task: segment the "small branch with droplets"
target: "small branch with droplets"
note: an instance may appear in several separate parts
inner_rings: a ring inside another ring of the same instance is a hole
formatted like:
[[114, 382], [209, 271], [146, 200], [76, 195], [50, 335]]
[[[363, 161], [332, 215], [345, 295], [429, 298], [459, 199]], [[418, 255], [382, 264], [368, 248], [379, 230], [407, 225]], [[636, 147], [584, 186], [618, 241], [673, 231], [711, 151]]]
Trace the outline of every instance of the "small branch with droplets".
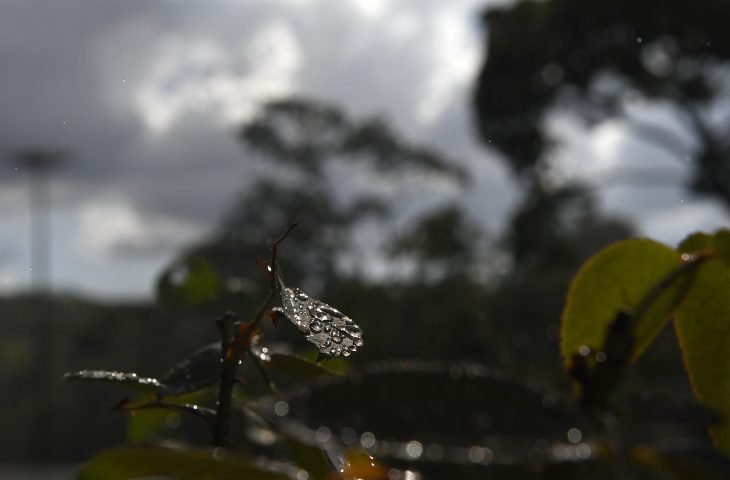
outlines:
[[223, 363], [221, 368], [219, 390], [216, 414], [213, 429], [213, 445], [225, 447], [231, 445], [230, 429], [233, 387], [236, 382], [236, 375], [239, 364], [251, 345], [251, 340], [270, 305], [280, 288], [278, 280], [277, 263], [277, 250], [279, 245], [298, 224], [293, 222], [272, 244], [271, 253], [271, 263], [267, 264], [263, 260], [257, 263], [264, 268], [270, 280], [270, 290], [264, 302], [259, 309], [250, 324], [241, 323], [236, 331], [238, 319], [234, 313], [226, 312], [217, 322], [221, 337], [221, 350]]

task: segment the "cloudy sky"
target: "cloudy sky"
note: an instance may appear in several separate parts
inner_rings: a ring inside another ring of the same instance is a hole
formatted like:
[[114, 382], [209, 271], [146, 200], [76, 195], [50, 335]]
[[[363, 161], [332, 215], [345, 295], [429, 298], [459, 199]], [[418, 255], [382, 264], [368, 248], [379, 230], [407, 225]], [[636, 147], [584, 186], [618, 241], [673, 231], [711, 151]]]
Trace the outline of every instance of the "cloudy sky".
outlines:
[[[234, 132], [239, 124], [252, 116], [265, 100], [293, 94], [310, 96], [338, 104], [355, 118], [382, 115], [407, 139], [445, 151], [468, 167], [475, 182], [459, 198], [489, 230], [496, 232], [519, 196], [509, 174], [496, 155], [479, 145], [473, 135], [468, 102], [483, 53], [483, 36], [477, 16], [483, 7], [505, 1], [473, 0], [400, 0], [220, 0], [203, 2], [151, 0], [104, 2], [93, 0], [0, 0], [0, 294], [26, 289], [30, 283], [28, 172], [10, 162], [13, 153], [28, 146], [67, 150], [69, 163], [52, 174], [53, 287], [108, 298], [150, 297], [156, 273], [181, 249], [208, 234], [252, 173], [244, 151]], [[714, 228], [728, 221], [726, 213], [715, 204], [690, 198], [680, 186], [688, 170], [679, 164], [675, 180], [660, 188], [644, 189], [617, 186], [600, 190], [601, 205], [608, 211], [631, 217], [642, 232], [673, 244], [689, 229]], [[587, 180], [612, 166], [616, 159], [639, 154], [649, 162], [666, 163], [666, 153], [641, 144], [618, 125], [608, 123], [589, 133], [568, 118], [555, 118], [554, 123], [567, 143], [560, 152], [562, 165]], [[672, 116], [657, 106], [645, 110], [662, 118]], [[597, 159], [586, 167], [585, 156]]]

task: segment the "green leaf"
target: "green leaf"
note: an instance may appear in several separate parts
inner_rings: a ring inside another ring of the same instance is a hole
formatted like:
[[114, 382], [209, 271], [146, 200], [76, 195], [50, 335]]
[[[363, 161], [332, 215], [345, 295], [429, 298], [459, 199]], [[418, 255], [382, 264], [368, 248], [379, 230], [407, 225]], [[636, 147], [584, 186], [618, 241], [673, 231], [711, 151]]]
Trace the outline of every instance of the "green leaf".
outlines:
[[[730, 267], [720, 260], [714, 259], [706, 262], [700, 269], [693, 285], [676, 315], [675, 326], [684, 360], [694, 391], [699, 401], [726, 419], [730, 418]], [[730, 426], [726, 421], [711, 429], [716, 445], [726, 453], [730, 455]]]
[[166, 395], [181, 395], [196, 391], [209, 386], [219, 381], [221, 365], [220, 361], [221, 357], [221, 349], [219, 341], [202, 347], [196, 351], [188, 358], [175, 365], [162, 380], [167, 387]]
[[126, 442], [134, 444], [139, 444], [145, 442], [156, 436], [166, 428], [169, 420], [175, 418], [179, 418], [179, 414], [174, 413], [161, 410], [135, 410], [128, 413], [126, 428]]
[[[660, 243], [646, 239], [632, 239], [615, 243], [599, 252], [587, 261], [573, 279], [562, 315], [561, 334], [561, 353], [567, 367], [583, 345], [597, 350], [603, 346], [607, 330], [620, 310], [639, 315], [633, 319], [632, 331], [634, 344], [632, 360], [638, 357], [647, 347], [667, 321], [686, 288], [686, 281], [676, 281], [667, 286], [647, 305], [646, 298], [652, 288], [658, 286], [666, 276], [681, 264], [680, 256], [676, 251]], [[635, 310], [640, 307], [641, 313]]]
[[716, 232], [713, 239], [715, 251], [717, 255], [725, 264], [730, 265], [730, 230], [723, 229]]
[[714, 249], [713, 240], [713, 236], [704, 232], [696, 232], [691, 234], [681, 241], [677, 249], [681, 253], [696, 253], [706, 251], [710, 251]]
[[75, 372], [69, 372], [64, 375], [64, 379], [68, 382], [77, 381], [92, 381], [118, 384], [130, 387], [142, 392], [159, 392], [167, 388], [156, 378], [141, 376], [135, 373], [98, 370], [82, 370]]
[[[220, 450], [207, 451], [195, 450], [175, 450], [160, 448], [123, 447], [104, 451], [84, 465], [78, 475], [78, 480], [123, 480], [140, 477], [170, 477], [181, 480], [238, 480], [242, 479], [253, 480], [284, 480], [290, 478], [283, 474], [266, 471], [249, 462], [233, 458]], [[215, 452], [221, 452], [218, 456]]]
[[[192, 393], [175, 397], [165, 397], [165, 403], [170, 404], [172, 408], [157, 408], [156, 402], [142, 396], [129, 404], [121, 403], [116, 406], [118, 410], [128, 412], [126, 432], [126, 438], [128, 442], [136, 444], [149, 441], [153, 439], [174, 436], [179, 433], [175, 430], [182, 424], [188, 421], [187, 415], [181, 414], [188, 404], [203, 404], [210, 399], [208, 392], [201, 390]], [[205, 416], [206, 410], [201, 410], [201, 416]], [[194, 419], [197, 423], [200, 420]]]
[[318, 377], [322, 375], [335, 374], [335, 372], [324, 367], [318, 364], [293, 355], [277, 354], [272, 354], [270, 361], [265, 364], [268, 367], [276, 369], [294, 377], [306, 380], [310, 380]]

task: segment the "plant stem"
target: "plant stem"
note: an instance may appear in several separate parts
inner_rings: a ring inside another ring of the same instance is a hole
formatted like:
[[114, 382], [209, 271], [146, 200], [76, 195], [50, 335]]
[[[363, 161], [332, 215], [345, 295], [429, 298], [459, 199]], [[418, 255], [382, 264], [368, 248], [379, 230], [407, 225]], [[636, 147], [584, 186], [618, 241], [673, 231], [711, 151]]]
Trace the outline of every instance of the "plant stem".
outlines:
[[213, 440], [212, 444], [217, 447], [226, 447], [231, 444], [230, 433], [231, 412], [233, 387], [235, 383], [236, 373], [238, 365], [238, 356], [228, 355], [228, 350], [233, 340], [234, 325], [237, 320], [237, 316], [231, 312], [226, 312], [218, 321], [218, 327], [221, 334], [221, 348], [223, 364], [221, 370], [218, 400], [216, 410], [216, 418], [213, 424]]
[[[238, 317], [232, 312], [226, 312], [217, 322], [221, 337], [221, 349], [223, 364], [221, 370], [216, 419], [213, 426], [213, 446], [227, 447], [231, 444], [230, 431], [232, 400], [233, 387], [236, 381], [236, 374], [239, 363], [250, 344], [250, 340], [280, 288], [277, 273], [277, 247], [298, 224], [294, 222], [273, 242], [271, 253], [271, 263], [268, 267], [268, 272], [270, 283], [270, 290], [265, 300], [257, 312], [249, 328], [235, 332], [235, 325]], [[267, 379], [267, 383], [271, 387], [271, 383]]]

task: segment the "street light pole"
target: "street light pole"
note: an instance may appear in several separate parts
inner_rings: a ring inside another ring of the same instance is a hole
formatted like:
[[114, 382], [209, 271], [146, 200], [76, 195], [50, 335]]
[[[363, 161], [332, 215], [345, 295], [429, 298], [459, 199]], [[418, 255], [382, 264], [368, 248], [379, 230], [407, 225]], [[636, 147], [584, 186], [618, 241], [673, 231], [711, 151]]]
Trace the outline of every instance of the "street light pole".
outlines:
[[29, 176], [30, 208], [30, 231], [31, 289], [35, 294], [50, 293], [51, 271], [51, 239], [50, 216], [49, 171], [60, 166], [67, 160], [65, 154], [59, 151], [36, 149], [19, 150], [14, 155], [15, 165], [27, 171]]
[[65, 162], [65, 155], [57, 151], [38, 149], [28, 149], [15, 152], [13, 156], [15, 165], [28, 172], [29, 190], [31, 296], [29, 327], [29, 344], [33, 353], [27, 379], [27, 391], [31, 396], [34, 414], [30, 427], [32, 432], [31, 448], [34, 456], [42, 458], [46, 457], [52, 450], [54, 414], [51, 403], [53, 398], [52, 385], [54, 381], [51, 374], [52, 352], [52, 309], [50, 304], [51, 286], [51, 240], [49, 174], [51, 170], [60, 166]]

